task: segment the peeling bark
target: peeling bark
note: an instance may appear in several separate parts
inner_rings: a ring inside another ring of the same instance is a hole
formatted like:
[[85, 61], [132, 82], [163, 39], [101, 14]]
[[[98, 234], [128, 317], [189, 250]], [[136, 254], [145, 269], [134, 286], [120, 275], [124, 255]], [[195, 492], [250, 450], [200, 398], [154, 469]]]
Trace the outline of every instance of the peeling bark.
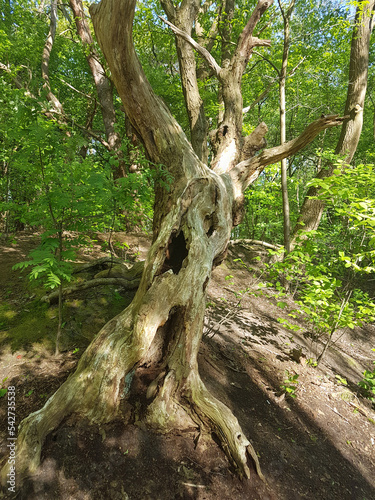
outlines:
[[[271, 45], [269, 40], [262, 40], [253, 36], [253, 32], [262, 15], [272, 4], [274, 0], [259, 0], [243, 31], [240, 36], [236, 47], [230, 59], [225, 58], [223, 68], [219, 65], [211, 54], [203, 47], [193, 40], [189, 34], [166, 21], [176, 35], [182, 38], [192, 46], [205, 60], [219, 80], [221, 97], [224, 105], [223, 115], [216, 131], [211, 132], [210, 137], [214, 155], [211, 166], [219, 175], [233, 168], [239, 160], [244, 143], [242, 133], [243, 113], [242, 115], [243, 104], [241, 88], [242, 77], [252, 53], [254, 47]], [[228, 51], [226, 57], [230, 57]]]

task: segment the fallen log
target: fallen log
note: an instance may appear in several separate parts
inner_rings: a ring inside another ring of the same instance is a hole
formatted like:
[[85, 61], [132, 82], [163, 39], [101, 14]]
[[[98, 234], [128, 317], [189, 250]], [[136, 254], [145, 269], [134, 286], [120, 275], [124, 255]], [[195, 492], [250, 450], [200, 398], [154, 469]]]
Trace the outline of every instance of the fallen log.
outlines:
[[108, 264], [112, 265], [117, 264], [124, 264], [123, 260], [119, 258], [110, 256], [106, 256], [98, 259], [94, 261], [92, 261], [85, 263], [80, 263], [76, 264], [74, 270], [73, 269], [73, 274], [75, 274], [99, 267], [103, 266], [104, 264]]
[[[140, 282], [140, 278], [128, 279], [116, 277], [114, 278], [109, 277], [107, 278], [97, 278], [73, 285], [69, 287], [64, 288], [62, 292], [63, 298], [65, 298], [69, 295], [90, 288], [99, 286], [116, 285], [120, 286], [128, 290], [136, 290], [138, 287]], [[47, 294], [41, 298], [41, 302], [46, 302], [50, 304], [58, 302], [59, 291], [57, 290], [51, 293]]]

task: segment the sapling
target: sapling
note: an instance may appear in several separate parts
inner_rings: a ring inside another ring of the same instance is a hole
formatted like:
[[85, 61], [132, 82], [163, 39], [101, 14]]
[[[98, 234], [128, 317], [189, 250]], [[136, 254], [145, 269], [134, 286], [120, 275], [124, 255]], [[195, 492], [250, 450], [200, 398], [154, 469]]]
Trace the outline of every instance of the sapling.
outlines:
[[27, 209], [23, 215], [22, 221], [30, 227], [42, 227], [44, 231], [40, 245], [29, 254], [29, 260], [16, 264], [13, 269], [31, 268], [30, 279], [39, 281], [48, 289], [59, 289], [58, 312], [58, 323], [55, 354], [59, 354], [59, 346], [63, 321], [62, 315], [63, 305], [63, 283], [72, 280], [72, 262], [75, 258], [73, 247], [83, 242], [80, 236], [71, 237], [67, 231], [76, 235], [87, 232], [95, 226], [95, 219], [104, 220], [103, 214], [110, 212], [111, 180], [102, 166], [94, 162], [92, 158], [78, 158], [79, 144], [73, 135], [61, 136], [61, 130], [52, 122], [38, 121], [28, 127], [23, 156], [18, 159], [20, 163], [31, 163], [33, 167], [34, 184], [38, 187], [35, 196], [28, 204]]
[[[334, 176], [323, 179], [314, 179], [310, 184], [319, 187], [319, 196], [336, 219], [335, 229], [337, 240], [336, 244], [327, 245], [325, 241], [326, 232], [320, 231], [301, 232], [299, 241], [295, 248], [282, 262], [276, 261], [269, 269], [270, 276], [276, 280], [276, 285], [279, 295], [293, 288], [298, 308], [289, 314], [292, 318], [300, 315], [311, 325], [313, 339], [317, 340], [324, 335], [329, 336], [317, 358], [317, 367], [333, 341], [338, 329], [359, 327], [365, 322], [372, 322], [375, 317], [375, 305], [369, 295], [356, 286], [359, 277], [375, 272], [374, 260], [375, 254], [375, 204], [372, 190], [374, 174], [372, 165], [359, 165], [355, 168], [343, 165], [338, 161]], [[340, 233], [336, 227], [341, 227]], [[332, 233], [329, 239], [332, 243]]]
[[286, 395], [287, 395], [293, 398], [296, 398], [296, 391], [298, 387], [299, 381], [298, 382], [299, 374], [289, 372], [288, 370], [285, 370], [285, 377], [287, 377], [283, 380], [283, 384], [280, 385], [280, 387]]
[[[312, 340], [317, 341], [327, 334], [327, 339], [324, 344], [323, 349], [317, 357], [315, 366], [319, 365], [328, 349], [334, 341], [334, 337], [338, 330], [345, 328], [352, 329], [356, 326], [360, 326], [365, 322], [373, 321], [375, 317], [375, 305], [366, 293], [358, 289], [351, 288], [351, 281], [345, 284], [334, 276], [332, 271], [333, 265], [329, 267], [323, 264], [317, 264], [318, 258], [318, 252], [313, 254], [310, 247], [309, 255], [305, 255], [299, 248], [297, 256], [294, 249], [283, 263], [278, 263], [273, 266], [275, 272], [279, 266], [292, 281], [297, 275], [299, 286], [295, 302], [298, 307], [287, 314], [293, 318], [301, 317], [304, 321], [310, 324]], [[279, 320], [288, 328], [294, 330], [300, 328], [284, 319]], [[279, 300], [277, 306], [284, 308], [286, 303]], [[279, 283], [277, 287], [279, 297], [283, 287]], [[292, 258], [292, 264], [288, 270], [288, 262]]]
[[32, 281], [36, 280], [43, 284], [48, 289], [55, 289], [57, 286], [59, 290], [58, 311], [58, 325], [55, 344], [55, 355], [59, 355], [59, 345], [63, 321], [62, 311], [63, 307], [62, 287], [64, 281], [71, 281], [73, 267], [69, 261], [74, 259], [75, 253], [70, 249], [64, 250], [63, 245], [63, 233], [59, 231], [56, 237], [49, 231], [42, 235], [42, 242], [36, 249], [30, 252], [30, 260], [21, 262], [16, 264], [12, 269], [23, 269], [32, 267], [29, 277]]

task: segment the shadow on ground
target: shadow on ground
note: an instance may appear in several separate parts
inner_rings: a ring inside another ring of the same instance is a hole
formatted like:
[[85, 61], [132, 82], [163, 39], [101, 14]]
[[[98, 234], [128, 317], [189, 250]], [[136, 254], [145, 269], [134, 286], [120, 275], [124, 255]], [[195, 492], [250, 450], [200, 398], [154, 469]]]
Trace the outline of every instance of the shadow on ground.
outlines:
[[[199, 358], [201, 376], [211, 392], [231, 408], [257, 452], [268, 485], [262, 483], [253, 468], [250, 481], [240, 481], [222, 450], [210, 436], [194, 432], [157, 435], [133, 423], [126, 426], [121, 420], [98, 428], [72, 416], [48, 436], [43, 448], [41, 465], [37, 473], [27, 480], [14, 498], [26, 500], [167, 500], [180, 499], [215, 500], [300, 500], [372, 500], [375, 496], [375, 415], [370, 403], [366, 403], [356, 391], [358, 380], [365, 367], [371, 368], [373, 360], [369, 356], [375, 332], [374, 327], [345, 333], [329, 351], [325, 361], [317, 371], [305, 364], [311, 346], [303, 334], [291, 334], [276, 322], [282, 313], [268, 297], [251, 298], [243, 302], [243, 307], [217, 326], [228, 313], [228, 302], [220, 306], [217, 298], [224, 292], [226, 270], [218, 269], [210, 285], [211, 300], [216, 301], [215, 315], [207, 318], [207, 323], [213, 327], [202, 343]], [[17, 424], [31, 412], [39, 409], [74, 369], [83, 348], [75, 354], [67, 352], [57, 360], [45, 349], [21, 344], [22, 350], [10, 349], [5, 337], [0, 354], [0, 373], [10, 377], [5, 383], [16, 386], [17, 393]], [[99, 329], [95, 321], [77, 314], [80, 297], [72, 299], [70, 310], [71, 345], [88, 320], [87, 335], [94, 335]], [[0, 459], [7, 460], [6, 398], [0, 398]], [[299, 375], [294, 399], [286, 397], [280, 386], [285, 383], [286, 373]], [[20, 279], [9, 296], [16, 311], [16, 301], [25, 291]], [[303, 354], [298, 363], [291, 356], [292, 348], [301, 348]], [[14, 250], [3, 254], [4, 265], [15, 256]], [[6, 280], [9, 291], [15, 279], [10, 273]], [[347, 379], [347, 386], [341, 386], [335, 375]], [[28, 303], [26, 295], [19, 303], [21, 309]], [[113, 305], [117, 299], [108, 294], [108, 303]], [[243, 288], [248, 278], [242, 269]], [[1, 498], [13, 498], [6, 493]]]

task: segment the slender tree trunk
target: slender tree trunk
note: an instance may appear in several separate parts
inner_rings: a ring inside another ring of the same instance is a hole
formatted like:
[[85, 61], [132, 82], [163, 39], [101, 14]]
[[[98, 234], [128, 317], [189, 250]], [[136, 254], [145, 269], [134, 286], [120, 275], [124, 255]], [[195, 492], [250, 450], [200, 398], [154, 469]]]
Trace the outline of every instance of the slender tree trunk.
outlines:
[[[350, 163], [356, 151], [362, 130], [364, 105], [367, 86], [367, 82], [369, 58], [370, 38], [373, 26], [373, 12], [375, 4], [375, 0], [359, 2], [357, 9], [352, 38], [349, 71], [349, 79], [345, 111], [346, 118], [341, 129], [341, 133], [334, 153], [343, 156], [346, 164]], [[320, 200], [315, 198], [319, 191], [316, 187], [311, 187], [305, 197], [296, 226], [293, 231], [293, 247], [296, 242], [296, 237], [299, 229], [307, 232], [318, 229], [324, 209], [324, 203]], [[334, 168], [332, 163], [326, 163], [318, 173], [316, 177], [321, 179], [332, 175]]]
[[114, 174], [115, 178], [124, 177], [126, 174], [126, 167], [122, 158], [121, 147], [121, 139], [119, 134], [115, 131], [116, 115], [113, 100], [113, 88], [110, 81], [107, 77], [105, 70], [100, 62], [99, 54], [95, 50], [93, 38], [85, 14], [82, 0], [69, 0], [71, 9], [72, 9], [76, 26], [77, 32], [82, 42], [86, 57], [88, 63], [94, 80], [99, 102], [104, 125], [106, 138], [110, 151], [114, 152], [119, 158], [119, 166], [115, 169]]
[[62, 321], [63, 299], [63, 287], [61, 282], [58, 289], [58, 326], [56, 335], [55, 348], [55, 356], [58, 356], [60, 353], [60, 342], [62, 327]]
[[332, 343], [333, 341], [333, 336], [336, 331], [343, 312], [345, 308], [349, 301], [352, 294], [352, 290], [348, 290], [342, 300], [340, 310], [337, 318], [329, 333], [329, 335], [326, 344], [325, 344], [323, 349], [319, 356], [317, 358], [316, 366], [317, 368], [320, 364], [326, 352]]
[[[56, 334], [55, 349], [55, 356], [58, 356], [60, 353], [60, 340], [62, 331], [63, 317], [63, 285], [60, 277], [60, 283], [58, 289], [58, 325]], [[62, 222], [58, 231], [59, 244], [58, 253], [58, 262], [62, 262], [63, 243], [63, 239]], [[52, 212], [52, 206], [51, 208], [51, 214]]]
[[[232, 33], [235, 4], [235, 0], [223, 0], [220, 15], [219, 28], [219, 32], [221, 36], [221, 67], [226, 68], [230, 67], [231, 57], [231, 53], [233, 49], [231, 42]], [[218, 120], [218, 124], [222, 123], [224, 119], [225, 108], [223, 83], [219, 83], [218, 101], [219, 107]]]
[[60, 113], [58, 114], [63, 114], [63, 109], [62, 105], [58, 99], [54, 94], [51, 89], [50, 81], [49, 76], [49, 68], [50, 58], [55, 38], [56, 33], [57, 19], [57, 0], [52, 0], [51, 3], [50, 22], [50, 26], [46, 41], [43, 49], [41, 69], [42, 73], [42, 77], [44, 81], [43, 88], [45, 91], [47, 100], [52, 104], [54, 111]]
[[[200, 160], [207, 164], [208, 160], [207, 133], [207, 123], [205, 115], [203, 102], [200, 96], [198, 85], [195, 53], [192, 47], [183, 39], [176, 37], [176, 46], [180, 70], [181, 82], [189, 121], [191, 142], [194, 150]], [[190, 35], [200, 7], [200, 0], [195, 0], [182, 2], [179, 7], [175, 7], [172, 0], [162, 0], [161, 3], [169, 21]]]
[[[279, 86], [280, 110], [280, 144], [284, 144], [286, 141], [286, 98], [285, 93], [287, 70], [290, 41], [290, 21], [295, 4], [295, 0], [291, 0], [286, 13], [282, 7], [280, 0], [278, 0], [279, 6], [282, 13], [284, 24], [284, 39], [282, 64], [280, 74]], [[284, 245], [286, 254], [290, 253], [290, 215], [288, 193], [287, 170], [287, 160], [285, 157], [281, 162], [281, 182], [282, 190], [284, 230]]]

